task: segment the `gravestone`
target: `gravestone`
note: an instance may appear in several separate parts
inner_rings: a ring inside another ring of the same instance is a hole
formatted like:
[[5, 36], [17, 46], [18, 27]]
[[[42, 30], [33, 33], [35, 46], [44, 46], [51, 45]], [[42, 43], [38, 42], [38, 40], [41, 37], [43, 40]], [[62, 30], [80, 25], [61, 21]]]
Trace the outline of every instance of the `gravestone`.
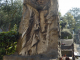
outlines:
[[[58, 56], [58, 48], [59, 32], [59, 24], [58, 9], [58, 0], [24, 0], [23, 3], [23, 12], [22, 17], [23, 15], [21, 22], [20, 21], [19, 33], [23, 34], [22, 35], [19, 39], [17, 46], [16, 52], [17, 52], [19, 56], [16, 57], [14, 55], [10, 56], [4, 56], [3, 59], [4, 60], [9, 60], [9, 57], [11, 58], [11, 59], [15, 57], [15, 59], [16, 60], [16, 59], [19, 60], [17, 57], [24, 56], [28, 57], [29, 56], [34, 56], [39, 55], [39, 59], [38, 60], [40, 59], [40, 57], [55, 58], [59, 57]], [[29, 59], [27, 58], [26, 58], [27, 60]], [[21, 57], [20, 59], [22, 60]], [[37, 59], [32, 59], [35, 60]]]

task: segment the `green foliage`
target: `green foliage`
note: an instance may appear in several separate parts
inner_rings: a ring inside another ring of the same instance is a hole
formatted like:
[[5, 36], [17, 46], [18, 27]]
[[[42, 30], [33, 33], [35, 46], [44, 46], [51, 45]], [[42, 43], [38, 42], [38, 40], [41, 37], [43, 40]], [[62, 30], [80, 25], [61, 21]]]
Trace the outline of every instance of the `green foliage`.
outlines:
[[[74, 35], [77, 35], [75, 36], [74, 37], [76, 38], [74, 38], [76, 43], [77, 41], [78, 43], [78, 38], [79, 40], [78, 35], [77, 37], [78, 33], [80, 33], [78, 31], [80, 28], [80, 8], [75, 8], [77, 7], [70, 9], [65, 15], [60, 17], [60, 23], [61, 31], [66, 28], [67, 29], [71, 30], [70, 31], [70, 32], [74, 31]], [[66, 24], [65, 25], [65, 23], [66, 23]], [[63, 32], [63, 34], [64, 34], [64, 33]]]
[[0, 35], [0, 59], [2, 59], [2, 56], [7, 55], [13, 54], [15, 52], [16, 48], [17, 41], [19, 37], [19, 33], [16, 31], [10, 31], [6, 32], [1, 32]]
[[78, 16], [80, 13], [80, 8], [75, 7], [71, 9], [68, 11], [68, 12], [72, 14], [74, 17], [74, 18]]
[[72, 39], [72, 34], [70, 32], [66, 31], [62, 31], [61, 34], [61, 39]]
[[61, 26], [62, 31], [64, 27], [65, 29], [65, 27], [67, 23], [63, 22], [60, 24]]
[[[16, 23], [17, 27], [19, 27], [19, 24], [21, 20], [22, 14], [22, 5], [20, 1], [16, 1], [16, 0], [15, 1], [11, 0], [11, 2], [10, 0], [5, 3], [8, 3], [6, 5], [2, 5], [0, 8], [0, 28], [4, 31], [8, 30], [9, 32]], [[10, 4], [9, 2], [10, 1]]]
[[[9, 55], [14, 53], [16, 49], [16, 47], [17, 41], [19, 37], [19, 33], [17, 31], [19, 26], [20, 20], [21, 22], [22, 12], [22, 2], [19, 0], [7, 0], [3, 2], [5, 3], [4, 4], [2, 3], [1, 3], [0, 10], [0, 29], [2, 29], [2, 31], [9, 31], [7, 32], [1, 32], [0, 35], [0, 60], [2, 60], [2, 57], [5, 55]], [[2, 1], [3, 1], [4, 0], [2, 0]], [[13, 31], [10, 31], [11, 30]], [[0, 1], [1, 2], [1, 0]]]
[[69, 13], [66, 13], [65, 18], [66, 16], [67, 24], [68, 26], [66, 27], [70, 28], [74, 28], [75, 24], [75, 20], [73, 16]]
[[61, 29], [66, 28], [71, 30], [72, 32], [74, 30], [75, 26], [75, 19], [74, 18], [70, 13], [66, 13], [63, 17], [62, 16], [60, 21]]
[[70, 9], [68, 12], [72, 14], [75, 20], [75, 26], [74, 31], [77, 35], [77, 33], [80, 28], [80, 8], [75, 8], [77, 7]]
[[17, 25], [15, 24], [13, 28], [13, 31], [17, 31]]

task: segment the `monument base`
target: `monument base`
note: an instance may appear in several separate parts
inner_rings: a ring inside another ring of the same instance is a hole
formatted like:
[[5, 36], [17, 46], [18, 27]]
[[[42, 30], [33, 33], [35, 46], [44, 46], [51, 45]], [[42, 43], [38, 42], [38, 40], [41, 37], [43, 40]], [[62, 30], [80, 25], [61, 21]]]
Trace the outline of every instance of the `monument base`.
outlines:
[[54, 58], [49, 58], [43, 57], [39, 55], [33, 56], [26, 56], [14, 55], [7, 55], [3, 57], [3, 60], [59, 60], [57, 58], [53, 59]]

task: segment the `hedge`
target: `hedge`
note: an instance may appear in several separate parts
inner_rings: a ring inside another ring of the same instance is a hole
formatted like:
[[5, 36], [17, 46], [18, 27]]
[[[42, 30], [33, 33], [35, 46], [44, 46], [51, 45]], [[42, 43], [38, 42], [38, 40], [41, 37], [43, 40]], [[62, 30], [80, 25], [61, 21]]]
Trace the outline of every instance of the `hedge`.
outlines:
[[6, 32], [0, 32], [0, 60], [2, 60], [2, 57], [5, 55], [9, 55], [14, 53], [16, 49], [17, 41], [20, 35], [17, 31], [10, 31]]

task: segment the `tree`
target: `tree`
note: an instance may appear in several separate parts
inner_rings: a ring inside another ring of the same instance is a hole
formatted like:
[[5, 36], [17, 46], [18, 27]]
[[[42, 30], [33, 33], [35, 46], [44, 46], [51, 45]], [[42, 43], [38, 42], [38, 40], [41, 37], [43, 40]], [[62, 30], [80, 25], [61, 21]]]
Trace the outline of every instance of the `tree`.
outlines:
[[1, 27], [3, 31], [10, 30], [11, 30], [14, 25], [17, 24], [19, 27], [20, 20], [21, 22], [22, 12], [22, 6], [20, 2], [18, 2], [11, 0], [11, 3], [7, 3], [9, 2], [6, 0], [7, 4], [8, 5], [5, 5], [1, 6], [0, 13], [1, 17], [0, 15], [0, 23], [1, 21], [0, 25], [0, 29]]
[[75, 20], [73, 16], [72, 17], [71, 13], [66, 13], [65, 16], [67, 23], [67, 28], [73, 30], [74, 30], [75, 26]]
[[64, 16], [62, 16], [60, 11], [59, 10], [59, 14], [60, 22], [59, 20], [61, 31], [64, 30], [62, 29], [66, 27], [67, 22]]
[[75, 20], [75, 27], [74, 32], [77, 33], [80, 28], [80, 8], [73, 8], [68, 11], [68, 12], [72, 14]]
[[74, 17], [74, 18], [78, 16], [80, 13], [80, 8], [75, 8], [77, 7], [70, 9], [68, 12], [72, 14]]
[[61, 29], [66, 28], [66, 29], [70, 29], [71, 31], [74, 30], [75, 26], [75, 19], [74, 18], [70, 13], [66, 13], [63, 17], [61, 17], [60, 21]]

